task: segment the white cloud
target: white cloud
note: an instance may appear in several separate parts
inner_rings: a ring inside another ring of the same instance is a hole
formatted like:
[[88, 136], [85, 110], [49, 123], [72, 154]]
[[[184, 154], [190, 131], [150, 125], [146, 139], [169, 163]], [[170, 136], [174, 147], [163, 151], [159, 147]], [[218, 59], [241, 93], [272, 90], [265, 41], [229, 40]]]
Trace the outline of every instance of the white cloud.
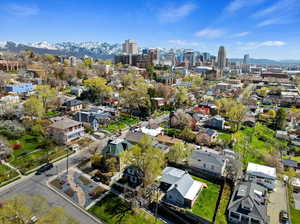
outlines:
[[182, 19], [187, 16], [194, 11], [197, 7], [198, 6], [192, 3], [188, 3], [178, 6], [171, 6], [164, 8], [161, 11], [160, 9], [159, 17], [161, 21], [166, 22], [175, 22]]
[[260, 46], [283, 46], [287, 44], [286, 42], [280, 41], [268, 41], [260, 43]]
[[12, 4], [8, 4], [5, 6], [5, 10], [9, 13], [16, 16], [33, 16], [38, 14], [40, 10], [39, 9], [36, 5], [28, 5], [22, 4], [10, 3]]
[[182, 40], [169, 40], [168, 43], [179, 46], [198, 46], [201, 45], [197, 42], [189, 42]]
[[225, 11], [232, 13], [233, 13], [244, 8], [250, 7], [256, 5], [265, 1], [267, 0], [232, 0], [226, 8]]
[[244, 43], [242, 42], [238, 42], [237, 45], [239, 45], [243, 50], [247, 50], [256, 49], [262, 47], [280, 47], [286, 45], [287, 45], [287, 43], [283, 41], [266, 41], [262, 42], [248, 42]]
[[250, 34], [250, 32], [241, 32], [239, 33], [233, 34], [232, 37], [242, 37], [246, 36]]
[[258, 27], [262, 27], [271, 25], [280, 24], [284, 24], [291, 23], [299, 19], [298, 17], [300, 5], [300, 1], [298, 0], [280, 0], [278, 1], [272, 5], [262, 10], [258, 11], [254, 14], [253, 15], [254, 18], [264, 18], [262, 21], [257, 24]]
[[219, 29], [215, 29], [207, 28], [205, 29], [204, 29], [200, 31], [196, 32], [196, 36], [200, 37], [213, 38], [217, 38], [225, 34], [224, 30]]

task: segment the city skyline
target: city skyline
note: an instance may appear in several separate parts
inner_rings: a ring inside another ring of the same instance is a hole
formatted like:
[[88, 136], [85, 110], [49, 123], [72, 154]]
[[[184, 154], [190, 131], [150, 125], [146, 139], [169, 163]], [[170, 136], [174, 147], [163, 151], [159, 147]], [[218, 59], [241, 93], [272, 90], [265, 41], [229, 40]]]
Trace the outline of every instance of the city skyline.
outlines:
[[250, 2], [243, 0], [223, 0], [214, 5], [206, 1], [166, 1], [162, 3], [154, 0], [144, 2], [134, 1], [126, 2], [120, 1], [115, 4], [105, 2], [97, 3], [89, 0], [82, 3], [70, 4], [65, 1], [45, 1], [37, 3], [33, 1], [2, 1], [0, 19], [6, 22], [1, 24], [3, 32], [0, 41], [14, 41], [24, 43], [46, 41], [51, 43], [65, 41], [83, 42], [88, 41], [96, 41], [114, 43], [121, 43], [126, 39], [133, 39], [142, 47], [185, 48], [192, 48], [201, 52], [209, 52], [216, 55], [220, 45], [225, 46], [229, 58], [243, 58], [244, 54], [250, 54], [253, 58], [286, 59], [300, 59], [300, 47], [298, 39], [299, 33], [296, 28], [299, 23], [299, 15], [300, 3], [295, 0], [254, 0]]

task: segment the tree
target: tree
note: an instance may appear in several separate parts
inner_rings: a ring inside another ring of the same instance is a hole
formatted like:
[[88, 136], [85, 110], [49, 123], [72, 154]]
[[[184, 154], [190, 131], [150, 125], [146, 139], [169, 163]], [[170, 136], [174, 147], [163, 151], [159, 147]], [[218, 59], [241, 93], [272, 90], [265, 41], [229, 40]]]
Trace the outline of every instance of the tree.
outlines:
[[19, 195], [5, 201], [4, 202], [0, 210], [0, 219], [2, 224], [28, 224], [32, 223], [32, 217], [38, 217], [36, 224], [49, 224], [47, 223], [56, 224], [79, 224], [79, 222], [75, 220], [66, 213], [63, 208], [50, 207], [46, 199], [40, 196], [34, 195]]
[[188, 92], [187, 88], [183, 87], [177, 87], [175, 91], [175, 103], [177, 107], [180, 107], [188, 104], [189, 102]]
[[107, 80], [101, 77], [95, 77], [97, 78], [92, 78], [85, 80], [84, 81], [84, 86], [88, 87], [94, 97], [102, 102], [102, 101], [104, 97], [108, 97], [112, 92], [113, 91], [112, 87], [107, 85]]
[[287, 116], [286, 111], [282, 108], [280, 108], [277, 112], [277, 113], [274, 120], [274, 128], [277, 130], [284, 130], [286, 125], [286, 120]]
[[193, 147], [192, 146], [181, 143], [176, 143], [170, 150], [167, 155], [168, 161], [176, 163], [184, 161], [187, 161], [193, 149]]
[[244, 117], [245, 117], [247, 111], [246, 107], [242, 104], [235, 104], [229, 109], [228, 114], [229, 119], [234, 123], [234, 130], [237, 131], [240, 129], [240, 126]]
[[139, 84], [134, 87], [130, 89], [126, 89], [121, 92], [121, 104], [126, 107], [128, 107], [132, 110], [137, 109], [140, 113], [144, 110], [143, 109], [149, 110], [150, 106], [151, 106], [150, 99], [148, 93], [148, 85], [145, 83], [144, 82], [140, 82]]
[[187, 128], [184, 128], [182, 132], [180, 134], [180, 138], [184, 140], [185, 141], [192, 143], [195, 142], [196, 135], [190, 128], [186, 127]]
[[221, 114], [225, 116], [229, 116], [228, 115], [229, 110], [237, 103], [232, 99], [224, 98], [222, 98], [217, 100], [216, 99], [215, 104], [218, 110], [218, 114]]
[[38, 96], [41, 100], [45, 111], [47, 112], [51, 103], [53, 102], [57, 94], [57, 93], [56, 89], [52, 88], [48, 85], [39, 85], [38, 87], [37, 85], [36, 91]]
[[132, 165], [140, 169], [144, 173], [143, 180], [143, 187], [145, 188], [150, 185], [154, 183], [156, 179], [161, 173], [163, 167], [165, 163], [164, 156], [160, 149], [153, 147], [153, 143], [152, 139], [148, 136], [143, 136], [139, 143], [133, 146], [128, 150], [123, 152], [120, 157], [122, 164]]
[[86, 67], [91, 68], [92, 66], [92, 61], [93, 63], [92, 58], [84, 58], [83, 61]]
[[264, 97], [268, 94], [268, 88], [264, 87], [261, 88], [256, 91], [256, 92], [259, 96]]
[[41, 99], [35, 96], [31, 96], [25, 101], [24, 106], [24, 110], [27, 115], [33, 117], [37, 117], [39, 118], [43, 116], [45, 112], [45, 110], [42, 102]]

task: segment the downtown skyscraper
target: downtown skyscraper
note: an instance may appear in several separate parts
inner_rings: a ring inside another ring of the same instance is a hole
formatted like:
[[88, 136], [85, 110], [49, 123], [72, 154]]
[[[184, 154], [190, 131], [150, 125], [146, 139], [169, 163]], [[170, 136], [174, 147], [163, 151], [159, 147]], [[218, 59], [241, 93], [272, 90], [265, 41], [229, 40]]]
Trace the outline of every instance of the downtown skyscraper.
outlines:
[[217, 65], [218, 71], [221, 76], [223, 75], [223, 72], [226, 66], [226, 53], [225, 48], [224, 46], [220, 46], [218, 53]]

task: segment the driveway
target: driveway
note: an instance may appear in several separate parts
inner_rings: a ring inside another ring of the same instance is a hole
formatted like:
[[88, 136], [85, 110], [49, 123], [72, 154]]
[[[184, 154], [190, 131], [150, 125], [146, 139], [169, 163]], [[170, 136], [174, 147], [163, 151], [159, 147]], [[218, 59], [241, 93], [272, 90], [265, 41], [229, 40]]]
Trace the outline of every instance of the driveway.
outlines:
[[287, 210], [287, 203], [286, 192], [286, 188], [282, 182], [278, 180], [276, 182], [276, 187], [274, 192], [270, 193], [269, 202], [268, 206], [267, 213], [270, 218], [270, 224], [280, 224], [279, 219], [279, 214], [281, 210]]

